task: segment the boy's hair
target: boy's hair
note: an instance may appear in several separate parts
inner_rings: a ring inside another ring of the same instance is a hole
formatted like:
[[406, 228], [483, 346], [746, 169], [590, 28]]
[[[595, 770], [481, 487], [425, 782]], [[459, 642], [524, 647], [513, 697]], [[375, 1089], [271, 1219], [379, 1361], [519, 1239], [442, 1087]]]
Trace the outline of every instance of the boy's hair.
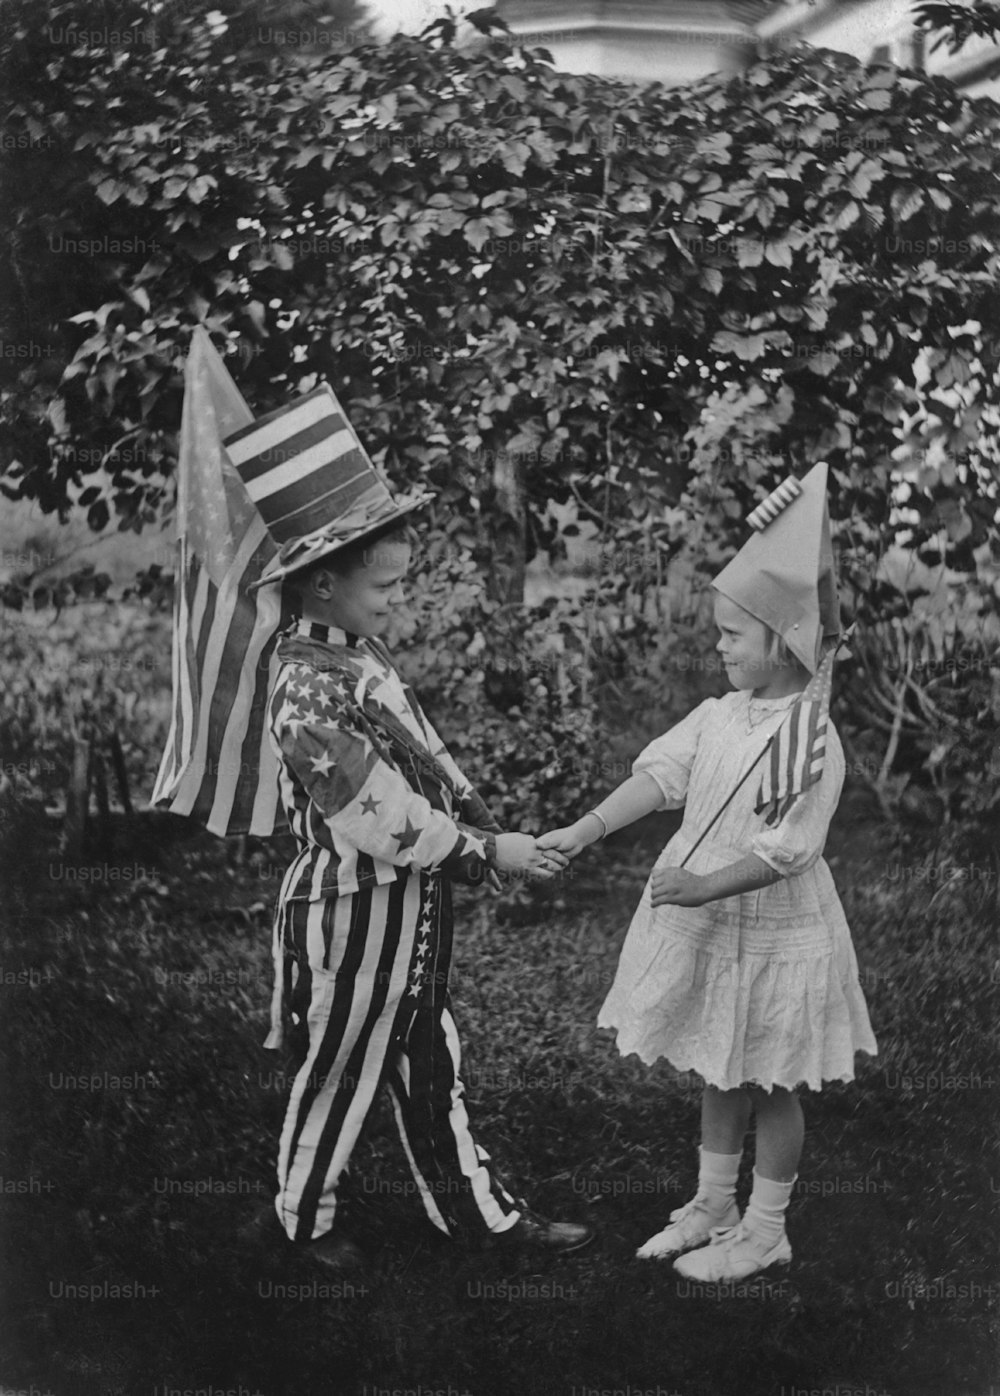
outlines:
[[320, 571], [329, 571], [340, 577], [346, 577], [357, 568], [376, 560], [371, 555], [376, 552], [378, 544], [390, 541], [407, 543], [414, 548], [419, 540], [416, 531], [406, 522], [397, 519], [364, 538], [318, 560], [285, 580], [284, 587], [300, 599], [306, 594], [311, 578]]

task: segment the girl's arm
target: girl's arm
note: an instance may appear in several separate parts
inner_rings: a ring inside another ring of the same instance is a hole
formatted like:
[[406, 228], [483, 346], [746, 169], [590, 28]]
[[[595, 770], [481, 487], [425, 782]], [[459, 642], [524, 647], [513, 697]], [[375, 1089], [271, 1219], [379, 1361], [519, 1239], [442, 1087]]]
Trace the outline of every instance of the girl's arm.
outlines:
[[781, 880], [782, 875], [754, 854], [750, 854], [742, 859], [712, 873], [699, 875], [679, 867], [667, 867], [654, 871], [651, 882], [651, 902], [653, 907], [664, 905], [701, 906], [708, 902], [737, 895], [771, 885]]
[[662, 807], [663, 797], [661, 789], [650, 775], [643, 772], [628, 778], [597, 806], [572, 824], [546, 833], [537, 840], [539, 849], [554, 849], [573, 858], [584, 848], [604, 836], [628, 825], [647, 814]]

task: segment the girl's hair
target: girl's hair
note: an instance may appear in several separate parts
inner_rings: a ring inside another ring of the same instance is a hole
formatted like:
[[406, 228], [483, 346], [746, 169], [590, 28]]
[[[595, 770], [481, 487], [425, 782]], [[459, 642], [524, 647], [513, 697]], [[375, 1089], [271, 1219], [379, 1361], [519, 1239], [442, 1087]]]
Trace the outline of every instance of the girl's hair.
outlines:
[[329, 571], [340, 577], [345, 577], [361, 566], [368, 565], [377, 560], [378, 544], [386, 542], [406, 543], [413, 547], [417, 546], [418, 536], [412, 526], [399, 519], [392, 521], [383, 528], [329, 555], [319, 559], [308, 567], [286, 579], [284, 586], [300, 598], [304, 595], [313, 576], [320, 571]]
[[783, 638], [775, 631], [769, 627], [765, 627], [767, 632], [767, 645], [766, 656], [769, 661], [784, 665], [798, 662], [797, 658], [788, 647]]

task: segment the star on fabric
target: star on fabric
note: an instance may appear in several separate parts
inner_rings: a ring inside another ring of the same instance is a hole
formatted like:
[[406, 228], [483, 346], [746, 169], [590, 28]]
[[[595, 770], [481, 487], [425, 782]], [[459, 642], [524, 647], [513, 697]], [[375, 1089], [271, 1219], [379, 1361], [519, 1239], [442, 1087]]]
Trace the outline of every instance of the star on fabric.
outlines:
[[297, 740], [299, 736], [299, 730], [306, 720], [303, 712], [293, 703], [288, 703], [281, 712], [279, 722], [284, 723], [293, 736]]
[[475, 851], [485, 861], [486, 853], [485, 841], [476, 837], [463, 830], [466, 842], [465, 848], [462, 851], [462, 857], [471, 851]]
[[370, 794], [361, 804], [361, 809], [362, 813], [376, 815], [379, 808], [382, 802], [374, 799]]
[[299, 687], [300, 697], [311, 702], [315, 694], [315, 689], [308, 676], [300, 682]]
[[399, 844], [399, 851], [414, 847], [420, 835], [423, 831], [422, 828], [414, 827], [407, 815], [404, 830], [391, 835]]
[[320, 757], [310, 759], [310, 764], [314, 773], [324, 775], [328, 774], [335, 764], [328, 752], [323, 752]]

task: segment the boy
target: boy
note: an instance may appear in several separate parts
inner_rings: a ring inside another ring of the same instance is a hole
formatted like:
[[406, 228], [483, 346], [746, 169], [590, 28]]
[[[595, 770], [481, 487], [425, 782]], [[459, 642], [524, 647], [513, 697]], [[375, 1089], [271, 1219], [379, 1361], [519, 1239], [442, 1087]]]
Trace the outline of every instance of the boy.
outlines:
[[[279, 1149], [277, 1214], [287, 1235], [325, 1265], [344, 1270], [364, 1261], [343, 1220], [337, 1189], [379, 1085], [387, 1084], [410, 1169], [430, 1221], [443, 1233], [473, 1238], [476, 1234], [555, 1251], [575, 1250], [593, 1238], [591, 1227], [546, 1222], [527, 1211], [490, 1175], [486, 1153], [473, 1142], [464, 1106], [459, 1043], [447, 996], [452, 934], [450, 881], [496, 883], [496, 870], [550, 878], [568, 861], [561, 854], [542, 851], [528, 835], [503, 833], [447, 751], [378, 639], [402, 593], [413, 537], [404, 518], [428, 498], [394, 501], [345, 419], [337, 427], [351, 441], [348, 453], [315, 464], [312, 448], [290, 462], [227, 441], [231, 456], [281, 549], [258, 585], [280, 583], [297, 593], [302, 619], [278, 643], [279, 672], [270, 700], [270, 739], [280, 761], [280, 795], [300, 850], [283, 879], [275, 921], [276, 984], [268, 1046], [280, 1046], [284, 1018], [299, 1067], [289, 1098]], [[268, 430], [265, 418], [239, 437]]]

